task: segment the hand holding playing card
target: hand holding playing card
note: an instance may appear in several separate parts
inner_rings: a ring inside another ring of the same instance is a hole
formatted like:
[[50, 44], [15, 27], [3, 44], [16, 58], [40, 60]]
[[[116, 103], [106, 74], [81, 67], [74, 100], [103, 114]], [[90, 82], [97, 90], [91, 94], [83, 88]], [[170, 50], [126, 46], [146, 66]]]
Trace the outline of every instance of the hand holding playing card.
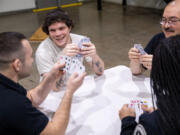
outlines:
[[67, 44], [65, 48], [63, 49], [62, 54], [65, 55], [70, 56], [74, 56], [80, 53], [80, 48], [75, 44]]
[[67, 91], [66, 92], [70, 93], [68, 94], [73, 94], [81, 85], [83, 82], [84, 78], [86, 75], [85, 71], [83, 74], [79, 75], [77, 73], [73, 73], [68, 80], [67, 85]]
[[133, 108], [135, 110], [136, 116], [136, 120], [138, 123], [139, 117], [144, 111], [142, 108], [143, 105], [144, 108], [148, 108], [148, 102], [146, 101], [141, 100], [137, 99], [133, 100], [131, 100], [129, 105], [128, 103], [128, 105], [129, 108]]
[[124, 104], [120, 111], [119, 112], [119, 116], [121, 120], [126, 117], [129, 116], [135, 117], [136, 116], [135, 111], [133, 108], [128, 107], [128, 104]]
[[138, 49], [133, 47], [133, 48], [130, 49], [128, 53], [129, 58], [130, 60], [135, 62], [138, 63], [139, 63], [139, 60], [141, 55], [138, 50]]
[[142, 110], [145, 112], [151, 113], [156, 109], [153, 107], [147, 107], [146, 105], [142, 104]]
[[85, 73], [85, 68], [82, 63], [83, 62], [79, 61], [80, 60], [76, 58], [78, 57], [61, 56], [60, 57], [60, 61], [61, 63], [65, 63], [65, 67], [63, 69], [66, 73], [71, 74], [75, 73], [75, 72], [79, 74], [79, 75], [83, 73], [84, 71]]
[[140, 58], [141, 65], [142, 63], [144, 66], [145, 67], [149, 70], [151, 70], [152, 66], [152, 63], [153, 55], [151, 55], [145, 54], [147, 55], [142, 55]]
[[96, 55], [96, 49], [95, 45], [89, 42], [90, 43], [85, 43], [84, 41], [83, 46], [85, 46], [81, 48], [80, 54], [84, 55], [85, 57], [89, 56], [92, 57]]

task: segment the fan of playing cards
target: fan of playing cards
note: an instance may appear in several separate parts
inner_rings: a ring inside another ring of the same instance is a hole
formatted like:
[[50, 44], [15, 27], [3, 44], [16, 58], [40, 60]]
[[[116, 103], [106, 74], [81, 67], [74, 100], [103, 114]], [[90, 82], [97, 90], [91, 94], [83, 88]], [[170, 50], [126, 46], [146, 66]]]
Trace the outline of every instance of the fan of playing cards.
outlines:
[[148, 106], [148, 102], [143, 100], [135, 99], [136, 100], [132, 100], [131, 99], [130, 104], [128, 104], [128, 107], [135, 109], [136, 117], [136, 122], [138, 122], [139, 118], [139, 116], [143, 113], [142, 106], [141, 108], [142, 104], [146, 106], [147, 108]]
[[85, 73], [85, 68], [80, 60], [75, 57], [65, 56], [61, 56], [60, 58], [60, 62], [65, 63], [65, 67], [62, 69], [67, 72], [65, 73], [72, 74], [75, 72], [77, 72], [79, 75], [83, 73], [84, 71]]

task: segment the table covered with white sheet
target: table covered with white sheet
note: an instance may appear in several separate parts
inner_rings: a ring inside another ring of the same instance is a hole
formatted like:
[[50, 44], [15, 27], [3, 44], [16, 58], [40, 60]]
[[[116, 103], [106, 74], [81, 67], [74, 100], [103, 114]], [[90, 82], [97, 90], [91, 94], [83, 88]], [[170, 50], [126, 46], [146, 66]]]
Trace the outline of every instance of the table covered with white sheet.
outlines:
[[[66, 135], [120, 135], [121, 126], [121, 122], [119, 118], [119, 111], [123, 104], [130, 103], [130, 100], [137, 99], [141, 99], [145, 100], [149, 103], [151, 103], [151, 98], [150, 79], [142, 75], [138, 76], [133, 76], [129, 68], [125, 66], [118, 66], [105, 70], [104, 75], [100, 76], [91, 75], [86, 77], [81, 87], [75, 92], [72, 103], [69, 124], [66, 131]], [[50, 106], [50, 110], [51, 108], [54, 112], [58, 106], [58, 103], [57, 106]]]

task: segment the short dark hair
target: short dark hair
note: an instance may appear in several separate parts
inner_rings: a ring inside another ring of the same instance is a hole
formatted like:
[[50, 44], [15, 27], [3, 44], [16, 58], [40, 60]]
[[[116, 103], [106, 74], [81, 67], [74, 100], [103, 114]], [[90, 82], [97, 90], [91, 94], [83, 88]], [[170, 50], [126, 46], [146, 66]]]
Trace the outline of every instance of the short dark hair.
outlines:
[[50, 34], [49, 33], [48, 27], [54, 23], [58, 22], [62, 22], [65, 23], [70, 29], [70, 27], [73, 28], [74, 26], [73, 22], [70, 18], [67, 12], [63, 11], [61, 8], [57, 8], [59, 9], [56, 9], [48, 13], [47, 14], [43, 24], [42, 29], [46, 34]]
[[155, 99], [155, 102], [159, 110], [160, 114], [161, 121], [160, 125], [163, 133], [165, 131], [164, 135], [170, 135], [168, 134], [179, 135], [180, 133], [180, 129], [179, 131], [180, 123], [180, 72], [180, 35], [176, 35], [165, 39], [161, 41], [159, 46], [156, 50], [153, 56], [152, 68], [151, 73], [151, 84], [153, 95], [153, 99]]
[[22, 41], [23, 39], [27, 39], [26, 38], [23, 34], [16, 32], [2, 32], [4, 33], [0, 33], [0, 64], [1, 68], [0, 66], [1, 70], [3, 67], [7, 67], [7, 65], [15, 59], [18, 58], [23, 61], [24, 61], [24, 55], [25, 55], [23, 50]]
[[166, 3], [167, 4], [171, 2], [171, 1], [175, 1], [173, 0], [164, 0]]

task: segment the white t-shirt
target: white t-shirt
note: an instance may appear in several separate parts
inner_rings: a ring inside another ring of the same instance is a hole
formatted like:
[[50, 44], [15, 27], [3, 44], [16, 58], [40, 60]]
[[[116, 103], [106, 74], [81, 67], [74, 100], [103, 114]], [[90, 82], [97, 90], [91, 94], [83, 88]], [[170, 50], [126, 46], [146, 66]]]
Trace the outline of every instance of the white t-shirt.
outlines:
[[[35, 54], [35, 58], [38, 71], [41, 77], [40, 76], [40, 81], [42, 78], [41, 74], [49, 72], [53, 66], [58, 60], [60, 56], [63, 49], [58, 47], [54, 43], [49, 37], [42, 41], [42, 42], [39, 46]], [[65, 91], [65, 87], [61, 87], [61, 90], [58, 92], [51, 91], [47, 97], [40, 106], [41, 109], [39, 110], [43, 111], [50, 119], [52, 116], [52, 112], [47, 108], [52, 105], [49, 104], [59, 104], [61, 99], [63, 96]], [[71, 33], [70, 35], [72, 42], [72, 43], [77, 44], [79, 43], [81, 39], [85, 37], [85, 36], [74, 34]], [[66, 78], [70, 75], [66, 74]], [[83, 59], [80, 60], [83, 62]], [[67, 81], [63, 82], [66, 83], [66, 82]]]
[[[44, 73], [49, 72], [50, 70], [53, 66], [58, 60], [58, 57], [61, 53], [63, 49], [58, 47], [57, 48], [57, 44], [56, 46], [53, 41], [48, 37], [49, 38], [47, 38], [43, 41], [42, 42], [39, 46], [36, 52], [35, 57], [37, 68], [40, 75]], [[72, 43], [77, 44], [79, 43], [81, 39], [85, 37], [85, 36], [74, 34], [71, 33], [70, 36], [72, 40]]]

